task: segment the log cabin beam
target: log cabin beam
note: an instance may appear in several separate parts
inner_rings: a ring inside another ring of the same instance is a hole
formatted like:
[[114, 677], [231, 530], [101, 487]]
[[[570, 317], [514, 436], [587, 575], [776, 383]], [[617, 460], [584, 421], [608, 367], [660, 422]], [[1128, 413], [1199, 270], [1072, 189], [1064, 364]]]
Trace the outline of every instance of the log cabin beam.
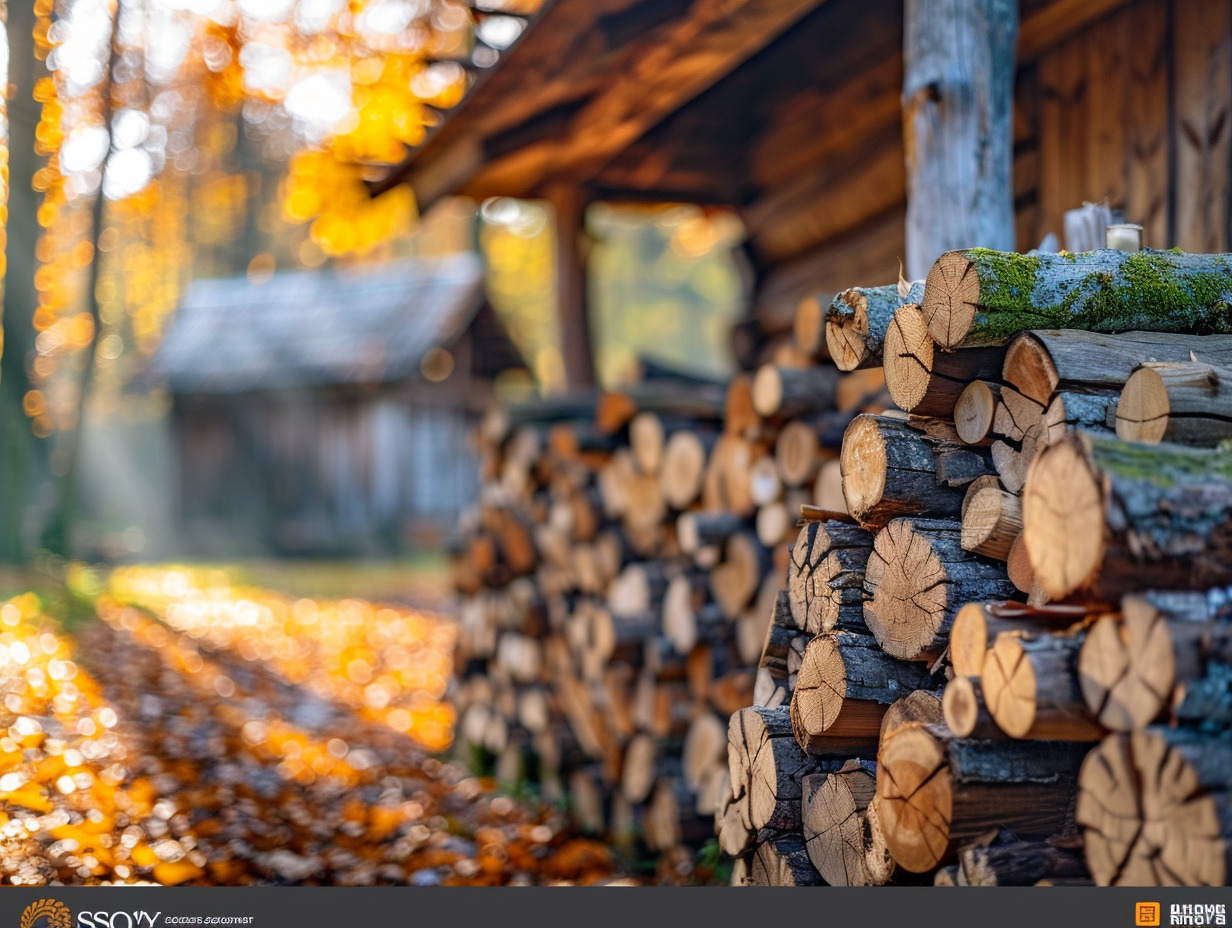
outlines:
[[587, 202], [585, 191], [567, 183], [552, 184], [545, 191], [545, 198], [551, 205], [555, 214], [556, 284], [560, 346], [566, 388], [571, 390], [591, 386], [596, 383], [587, 294], [584, 215]]

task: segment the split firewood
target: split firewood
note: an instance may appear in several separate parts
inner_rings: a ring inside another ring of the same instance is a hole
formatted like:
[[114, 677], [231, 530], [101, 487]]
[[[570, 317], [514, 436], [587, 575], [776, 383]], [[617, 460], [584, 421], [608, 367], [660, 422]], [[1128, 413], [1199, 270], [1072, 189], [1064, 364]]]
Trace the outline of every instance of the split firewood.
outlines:
[[948, 655], [955, 674], [960, 677], [978, 677], [982, 672], [987, 652], [1001, 634], [1030, 637], [1050, 632], [1062, 631], [1086, 620], [1089, 611], [1084, 606], [1055, 606], [1034, 608], [1018, 603], [987, 603], [973, 602], [965, 605], [958, 611], [950, 631]]
[[923, 296], [923, 281], [904, 286], [900, 284], [868, 288], [852, 288], [841, 292], [832, 301], [825, 313], [825, 341], [830, 356], [840, 371], [852, 371], [864, 365], [875, 366], [881, 362], [883, 340], [894, 313], [905, 303], [918, 303]]
[[810, 775], [804, 779], [802, 787], [802, 814], [805, 845], [811, 861], [825, 882], [833, 886], [881, 885], [888, 881], [894, 869], [881, 830], [870, 810], [875, 791], [876, 765], [870, 761], [851, 760], [835, 773]]
[[960, 848], [956, 885], [973, 886], [1029, 886], [1038, 884], [1042, 880], [1060, 880], [1085, 879], [1088, 873], [1079, 849], [1048, 840], [1024, 840], [1005, 830], [1001, 829]]
[[1227, 452], [1167, 445], [1149, 447], [1128, 444], [1091, 433], [1075, 433], [1042, 451], [1033, 465], [1023, 496], [1023, 537], [1037, 582], [1048, 596], [1058, 599], [1080, 592], [1107, 601], [1142, 588], [1193, 589], [1232, 582], [1232, 457]]
[[963, 345], [1002, 345], [1020, 331], [1033, 328], [1079, 329], [1103, 333], [1135, 331], [1190, 333], [1228, 332], [1232, 289], [1232, 258], [1221, 255], [1200, 255], [1148, 250], [1132, 254], [1110, 249], [1076, 254], [1018, 254], [979, 249], [944, 253], [928, 272], [921, 306], [931, 335], [942, 348], [953, 349]]
[[810, 861], [801, 836], [796, 833], [771, 839], [761, 844], [753, 856], [749, 867], [748, 886], [805, 886], [822, 885], [822, 880]]
[[944, 651], [952, 621], [963, 604], [974, 601], [1009, 598], [1014, 591], [1001, 566], [961, 549], [961, 523], [940, 520], [897, 519], [877, 535], [865, 575], [866, 602], [864, 608], [865, 622], [887, 654], [907, 660], [933, 660]]
[[1122, 440], [1153, 443], [1164, 441], [1213, 447], [1232, 436], [1232, 371], [1197, 361], [1174, 363], [1148, 362], [1132, 374], [1122, 390], [1116, 408], [1116, 434]]

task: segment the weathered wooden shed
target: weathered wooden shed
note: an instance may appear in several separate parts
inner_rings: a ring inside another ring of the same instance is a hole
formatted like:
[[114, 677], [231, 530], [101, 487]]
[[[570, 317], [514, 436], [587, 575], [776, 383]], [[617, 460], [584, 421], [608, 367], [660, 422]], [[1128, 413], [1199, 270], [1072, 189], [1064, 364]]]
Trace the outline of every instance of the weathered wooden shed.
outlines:
[[468, 442], [468, 431], [490, 400], [494, 376], [524, 363], [483, 294], [481, 267], [471, 253], [447, 257], [399, 262], [381, 267], [277, 273], [260, 285], [243, 278], [195, 281], [188, 289], [151, 365], [151, 374], [165, 383], [171, 394], [181, 533], [189, 553], [203, 555], [266, 552], [285, 554], [373, 554], [432, 540], [451, 525], [474, 494], [477, 467]]
[[[903, 253], [907, 201], [903, 108], [904, 1], [885, 0], [549, 0], [515, 45], [411, 155], [374, 188], [410, 183], [425, 206], [445, 195], [539, 197], [553, 202], [561, 230], [559, 268], [564, 347], [570, 379], [583, 383], [590, 375], [582, 262], [576, 245], [583, 208], [593, 200], [705, 203], [736, 208], [748, 229], [747, 251], [757, 275], [752, 317], [766, 331], [784, 331], [802, 294], [892, 281]], [[1013, 116], [1013, 196], [1019, 249], [1031, 249], [1049, 232], [1062, 233], [1064, 211], [1103, 199], [1144, 227], [1147, 245], [1206, 252], [1228, 249], [1232, 160], [1232, 5], [1225, 0], [1020, 0]]]

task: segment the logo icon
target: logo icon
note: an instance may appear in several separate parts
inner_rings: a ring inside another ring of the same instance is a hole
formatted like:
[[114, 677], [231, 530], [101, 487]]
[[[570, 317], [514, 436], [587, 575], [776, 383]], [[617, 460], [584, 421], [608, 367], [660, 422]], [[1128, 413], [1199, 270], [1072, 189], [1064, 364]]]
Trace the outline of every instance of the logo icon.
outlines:
[[1135, 925], [1139, 928], [1158, 928], [1161, 924], [1161, 905], [1157, 902], [1140, 902], [1135, 905]]
[[69, 908], [63, 903], [57, 900], [46, 898], [37, 900], [26, 907], [21, 917], [20, 928], [72, 928], [72, 917]]

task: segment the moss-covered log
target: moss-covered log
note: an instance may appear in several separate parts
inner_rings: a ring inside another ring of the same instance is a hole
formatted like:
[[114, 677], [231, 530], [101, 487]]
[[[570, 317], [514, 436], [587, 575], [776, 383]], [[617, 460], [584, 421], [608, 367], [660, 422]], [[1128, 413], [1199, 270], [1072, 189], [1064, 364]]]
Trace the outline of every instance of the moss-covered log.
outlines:
[[833, 299], [825, 313], [825, 336], [827, 349], [836, 366], [843, 371], [851, 371], [864, 366], [876, 366], [881, 363], [882, 347], [887, 328], [896, 310], [906, 303], [917, 303], [923, 298], [924, 284], [922, 280], [907, 286], [905, 295], [898, 285], [874, 287], [857, 287], [842, 291]]
[[944, 348], [1004, 344], [1019, 332], [1031, 329], [1082, 329], [1094, 332], [1154, 331], [1203, 334], [1232, 332], [1232, 256], [1144, 250], [1134, 254], [1108, 249], [1079, 254], [1031, 255], [974, 249], [944, 253], [929, 272], [921, 305], [934, 340]]
[[1110, 603], [1125, 593], [1143, 589], [1192, 589], [1232, 583], [1232, 451], [1161, 444], [1152, 446], [1133, 444], [1092, 433], [1073, 433], [1040, 452], [1031, 468], [1023, 495], [1023, 538], [1037, 584], [1054, 600], [1080, 593]]

